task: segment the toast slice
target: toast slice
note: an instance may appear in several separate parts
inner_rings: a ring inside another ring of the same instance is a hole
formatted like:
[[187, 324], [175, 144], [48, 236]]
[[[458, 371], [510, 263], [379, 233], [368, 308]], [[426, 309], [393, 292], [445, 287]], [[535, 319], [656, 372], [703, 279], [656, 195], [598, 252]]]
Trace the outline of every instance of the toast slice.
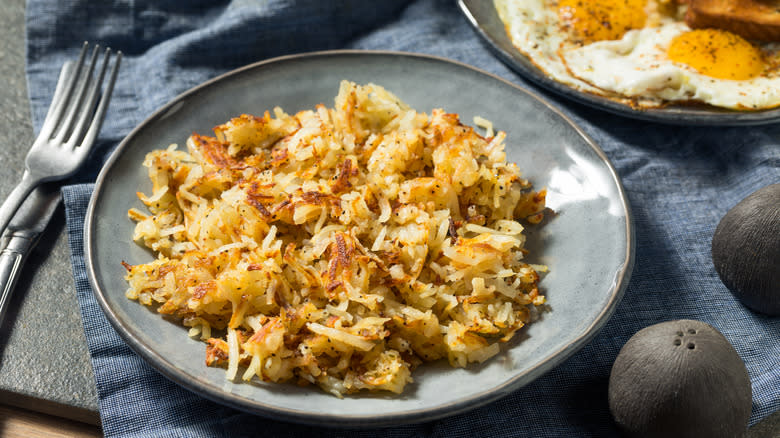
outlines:
[[767, 42], [780, 41], [780, 0], [688, 0], [689, 5], [686, 17], [686, 23], [692, 28], [716, 28], [726, 30], [739, 35], [747, 39]]

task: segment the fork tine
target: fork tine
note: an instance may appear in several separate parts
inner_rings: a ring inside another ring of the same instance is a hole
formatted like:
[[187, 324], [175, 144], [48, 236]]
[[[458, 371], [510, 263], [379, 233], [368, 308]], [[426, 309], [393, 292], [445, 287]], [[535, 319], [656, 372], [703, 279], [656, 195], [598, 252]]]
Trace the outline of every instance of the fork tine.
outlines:
[[72, 75], [68, 81], [65, 91], [60, 100], [55, 103], [53, 99], [41, 130], [38, 136], [46, 138], [50, 137], [54, 130], [57, 126], [68, 101], [72, 95], [85, 60], [88, 45], [85, 41], [81, 51]]
[[75, 100], [68, 103], [69, 109], [64, 119], [60, 122], [60, 126], [56, 134], [55, 141], [59, 143], [63, 143], [65, 139], [70, 133], [79, 110], [82, 106], [87, 92], [92, 81], [92, 76], [97, 60], [99, 45], [96, 45], [92, 52], [89, 65], [85, 73], [78, 78], [79, 85], [78, 90], [75, 96]]
[[44, 120], [46, 121], [53, 117], [54, 112], [57, 105], [63, 98], [68, 84], [73, 75], [74, 63], [68, 60], [63, 66], [60, 72], [53, 97]]
[[81, 143], [86, 151], [94, 141], [101, 127], [111, 96], [117, 77], [122, 57], [122, 52], [117, 50], [115, 63], [112, 69], [108, 83], [106, 85], [105, 89], [91, 123], [89, 129]]
[[[76, 115], [83, 113], [79, 108], [88, 94], [92, 104], [98, 91], [89, 87], [91, 77], [94, 71], [97, 55], [97, 47], [93, 52], [87, 74], [81, 75], [87, 45], [84, 46], [74, 73], [70, 77], [63, 68], [59, 81], [65, 81], [67, 76], [68, 86], [58, 84], [52, 104], [55, 108], [49, 112], [43, 128], [36, 138], [25, 159], [25, 168], [20, 183], [13, 189], [8, 197], [0, 206], [0, 234], [1, 234], [25, 198], [35, 187], [44, 182], [64, 179], [74, 174], [83, 163], [97, 135], [105, 115], [117, 76], [122, 52], [117, 52], [117, 60], [111, 74], [111, 78], [99, 103], [80, 148], [66, 150], [63, 146], [62, 137], [70, 131]], [[60, 121], [63, 112], [67, 112], [64, 125], [58, 129], [57, 138], [51, 138], [51, 134]], [[105, 74], [106, 62], [100, 73], [101, 81]], [[78, 96], [71, 96], [76, 88]]]
[[110, 58], [111, 52], [110, 48], [106, 48], [104, 55], [102, 64], [97, 79], [93, 82], [88, 94], [77, 123], [66, 146], [72, 149], [82, 138], [86, 131], [86, 124], [93, 113], [99, 92], [102, 85], [105, 74]]

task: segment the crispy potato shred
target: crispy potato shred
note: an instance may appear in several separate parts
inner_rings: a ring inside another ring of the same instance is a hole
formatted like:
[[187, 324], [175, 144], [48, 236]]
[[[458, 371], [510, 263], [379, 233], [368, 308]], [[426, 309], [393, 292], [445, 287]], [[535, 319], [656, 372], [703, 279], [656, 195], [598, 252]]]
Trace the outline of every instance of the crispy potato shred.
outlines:
[[187, 141], [187, 153], [172, 146], [149, 153], [144, 162], [152, 184], [152, 195], [137, 194], [149, 212], [131, 209], [128, 217], [137, 222], [133, 239], [158, 254], [157, 260], [133, 266], [125, 263], [128, 297], [183, 322], [191, 336], [205, 341], [206, 365], [227, 368], [227, 379], [312, 383], [337, 396], [363, 390], [400, 392], [412, 380], [411, 370], [421, 363], [446, 358], [455, 368], [487, 360], [538, 312], [545, 300], [537, 286], [543, 266], [523, 263], [525, 235], [520, 221], [539, 223], [544, 209], [545, 191], [534, 191], [515, 165], [506, 162], [503, 131], [484, 137], [460, 122], [458, 116], [436, 108], [430, 115], [416, 112], [382, 87], [342, 81], [333, 109], [322, 105], [290, 116], [278, 107], [260, 117], [242, 115], [214, 128], [215, 137], [193, 134]]

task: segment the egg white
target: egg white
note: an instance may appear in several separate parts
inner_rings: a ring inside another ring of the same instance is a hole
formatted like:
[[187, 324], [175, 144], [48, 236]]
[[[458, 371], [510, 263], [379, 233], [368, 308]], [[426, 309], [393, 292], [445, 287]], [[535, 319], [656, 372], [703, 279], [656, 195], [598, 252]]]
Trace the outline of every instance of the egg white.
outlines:
[[591, 93], [602, 94], [607, 93], [575, 77], [570, 74], [558, 53], [559, 48], [569, 46], [568, 36], [559, 30], [557, 13], [549, 7], [546, 0], [495, 0], [494, 4], [501, 20], [505, 23], [509, 35], [513, 43], [532, 63], [549, 77], [559, 82]]
[[744, 80], [721, 79], [703, 75], [687, 65], [675, 62], [668, 58], [667, 51], [674, 38], [691, 30], [686, 24], [681, 22], [669, 22], [659, 27], [630, 31], [620, 40], [598, 42], [568, 50], [562, 53], [562, 57], [572, 75], [596, 87], [630, 97], [639, 97], [671, 101], [692, 101], [703, 102], [715, 106], [733, 109], [762, 109], [780, 106], [780, 78], [776, 73]]
[[[749, 80], [738, 80], [719, 79], [701, 74], [691, 67], [668, 59], [666, 52], [674, 37], [690, 30], [686, 24], [673, 17], [655, 18], [653, 27], [629, 31], [619, 40], [597, 42], [581, 45], [570, 42], [569, 37], [561, 28], [556, 10], [550, 0], [493, 0], [499, 15], [505, 25], [514, 45], [535, 65], [552, 79], [580, 90], [644, 108], [657, 107], [669, 102], [701, 102], [715, 106], [733, 109], [765, 109], [780, 106], [780, 72], [775, 71]], [[762, 46], [769, 53], [780, 53], [780, 44]]]

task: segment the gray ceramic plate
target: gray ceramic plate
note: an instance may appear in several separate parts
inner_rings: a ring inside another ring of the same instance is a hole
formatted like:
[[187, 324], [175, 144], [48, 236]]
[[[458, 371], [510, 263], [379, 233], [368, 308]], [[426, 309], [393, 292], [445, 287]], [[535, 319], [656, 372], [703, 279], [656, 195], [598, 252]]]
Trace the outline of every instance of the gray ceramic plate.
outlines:
[[495, 54], [511, 68], [541, 86], [562, 96], [590, 106], [616, 114], [637, 119], [680, 125], [708, 125], [729, 126], [766, 124], [780, 121], [780, 109], [751, 112], [740, 112], [703, 106], [671, 106], [655, 109], [635, 109], [630, 106], [596, 95], [581, 91], [551, 79], [513, 46], [496, 11], [492, 0], [458, 0], [460, 9], [480, 36], [484, 39]]
[[[515, 391], [563, 361], [585, 344], [607, 320], [621, 297], [631, 271], [633, 258], [633, 230], [628, 204], [620, 182], [603, 152], [562, 114], [544, 100], [508, 82], [468, 66], [433, 57], [400, 53], [340, 51], [285, 57], [250, 65], [218, 77], [175, 98], [130, 133], [113, 153], [100, 174], [87, 214], [85, 241], [89, 277], [99, 303], [115, 328], [132, 348], [165, 376], [185, 387], [208, 398], [254, 413], [292, 421], [316, 424], [366, 426], [430, 420], [471, 409]], [[314, 387], [259, 383], [233, 383], [225, 380], [225, 369], [204, 367], [204, 344], [188, 338], [186, 330], [124, 296], [127, 287], [121, 261], [136, 264], [150, 261], [154, 256], [131, 240], [134, 224], [126, 217], [129, 207], [144, 208], [134, 195], [137, 190], [150, 193], [150, 183], [141, 164], [147, 152], [174, 143], [182, 144], [193, 131], [210, 135], [212, 127], [242, 113], [259, 114], [278, 105], [291, 114], [323, 102], [331, 107], [341, 79], [381, 84], [420, 111], [430, 112], [436, 106], [459, 114], [466, 124], [480, 114], [508, 133], [508, 156], [538, 188], [549, 187], [549, 206], [558, 212], [548, 223], [529, 232], [530, 261], [549, 265], [551, 271], [542, 282], [551, 310], [485, 365], [453, 370], [445, 363], [426, 364], [413, 373], [414, 381], [402, 395], [359, 395], [338, 399]]]

